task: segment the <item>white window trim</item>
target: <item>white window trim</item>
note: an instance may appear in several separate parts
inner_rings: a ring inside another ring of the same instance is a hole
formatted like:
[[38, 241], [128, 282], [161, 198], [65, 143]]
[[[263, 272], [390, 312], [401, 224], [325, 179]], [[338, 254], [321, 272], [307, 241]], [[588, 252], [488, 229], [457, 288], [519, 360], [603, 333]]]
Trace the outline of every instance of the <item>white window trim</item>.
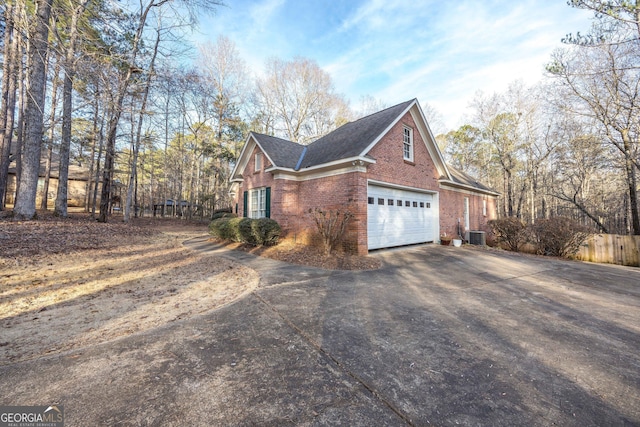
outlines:
[[257, 172], [261, 170], [262, 168], [262, 154], [260, 153], [256, 153], [254, 159], [254, 170]]
[[248, 217], [253, 219], [264, 218], [266, 217], [266, 187], [263, 187], [249, 190], [248, 205]]
[[[410, 161], [414, 161], [414, 152], [413, 133], [413, 129], [407, 126], [403, 126], [403, 156], [404, 160]], [[409, 140], [407, 144], [406, 140], [407, 136]], [[409, 155], [407, 157], [407, 150]], [[408, 145], [408, 151], [407, 149]], [[408, 130], [408, 135], [407, 133]]]

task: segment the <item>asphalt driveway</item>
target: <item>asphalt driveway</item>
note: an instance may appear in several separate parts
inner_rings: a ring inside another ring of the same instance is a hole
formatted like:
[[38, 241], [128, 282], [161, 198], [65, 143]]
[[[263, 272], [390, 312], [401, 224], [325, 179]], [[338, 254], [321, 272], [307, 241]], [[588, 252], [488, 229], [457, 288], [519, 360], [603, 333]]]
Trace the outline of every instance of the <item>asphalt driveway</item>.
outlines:
[[221, 425], [498, 425], [585, 426], [640, 425], [640, 269], [555, 260], [469, 248], [426, 246], [377, 253], [385, 265], [380, 270], [363, 272], [338, 272], [298, 267], [215, 247], [202, 238], [186, 242], [189, 247], [236, 259], [260, 272], [261, 284], [256, 292], [230, 305], [198, 317], [160, 327], [152, 331], [73, 352], [0, 368], [0, 405], [64, 405], [67, 426], [121, 425], [196, 426]]

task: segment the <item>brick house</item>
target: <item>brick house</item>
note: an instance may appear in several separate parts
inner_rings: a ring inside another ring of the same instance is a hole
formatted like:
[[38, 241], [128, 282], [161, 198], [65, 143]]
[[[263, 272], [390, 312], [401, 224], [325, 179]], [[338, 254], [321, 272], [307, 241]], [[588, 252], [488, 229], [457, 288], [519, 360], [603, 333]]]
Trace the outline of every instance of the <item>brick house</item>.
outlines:
[[237, 215], [255, 218], [268, 217], [276, 219], [289, 238], [305, 241], [316, 228], [309, 210], [317, 207], [325, 209], [348, 209], [355, 215], [345, 238], [357, 253], [364, 254], [373, 249], [428, 242], [438, 242], [441, 235], [457, 236], [459, 232], [468, 241], [470, 231], [486, 229], [487, 221], [496, 217], [496, 198], [499, 194], [467, 175], [446, 165], [417, 100], [413, 99], [347, 124], [306, 146], [276, 137], [250, 132], [231, 176], [231, 193]]

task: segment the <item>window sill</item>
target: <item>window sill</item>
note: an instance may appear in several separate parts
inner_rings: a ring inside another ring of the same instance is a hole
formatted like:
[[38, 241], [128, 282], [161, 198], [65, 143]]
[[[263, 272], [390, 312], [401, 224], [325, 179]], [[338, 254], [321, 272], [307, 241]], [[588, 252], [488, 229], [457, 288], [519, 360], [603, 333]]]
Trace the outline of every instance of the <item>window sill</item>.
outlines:
[[407, 160], [408, 159], [403, 159], [405, 164], [412, 165], [410, 166], [414, 166], [417, 164], [413, 161]]

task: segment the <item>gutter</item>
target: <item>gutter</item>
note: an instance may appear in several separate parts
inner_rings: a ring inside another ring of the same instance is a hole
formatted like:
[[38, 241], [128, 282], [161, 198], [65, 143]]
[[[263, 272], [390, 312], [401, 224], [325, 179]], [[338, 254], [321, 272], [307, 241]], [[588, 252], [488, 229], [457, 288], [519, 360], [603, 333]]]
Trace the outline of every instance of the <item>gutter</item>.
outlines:
[[473, 192], [485, 194], [498, 197], [502, 194], [492, 190], [488, 190], [482, 189], [465, 184], [460, 183], [450, 180], [443, 179], [439, 179], [439, 183], [453, 187], [465, 189], [473, 191]]

